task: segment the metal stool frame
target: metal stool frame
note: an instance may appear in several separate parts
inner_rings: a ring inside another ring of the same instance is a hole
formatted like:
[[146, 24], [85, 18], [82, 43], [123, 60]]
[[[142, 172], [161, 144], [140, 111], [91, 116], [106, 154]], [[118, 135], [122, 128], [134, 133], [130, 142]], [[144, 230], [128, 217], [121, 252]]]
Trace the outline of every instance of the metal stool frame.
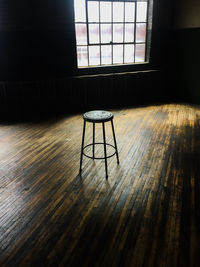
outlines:
[[[91, 121], [87, 121], [93, 123], [93, 141], [92, 143], [85, 146], [84, 147], [85, 134], [86, 124], [86, 120], [84, 119], [83, 129], [82, 140], [81, 151], [80, 164], [80, 168], [79, 172], [81, 175], [82, 169], [82, 165], [83, 155], [94, 160], [95, 159], [103, 159], [105, 160], [105, 164], [106, 180], [108, 177], [108, 172], [107, 163], [107, 159], [115, 155], [116, 153], [117, 163], [118, 165], [119, 163], [119, 158], [116, 140], [114, 126], [113, 122], [113, 118], [110, 119], [111, 123], [113, 136], [114, 144], [114, 146], [110, 144], [106, 143], [105, 124], [105, 122]], [[95, 123], [102, 123], [103, 137], [103, 142], [101, 142], [95, 143]], [[95, 157], [95, 144], [103, 144], [104, 146], [104, 157]], [[92, 153], [92, 157], [84, 153], [84, 149], [90, 146], [93, 146]], [[111, 155], [108, 156], [107, 154], [106, 145], [109, 146], [113, 147], [115, 150], [115, 152]]]

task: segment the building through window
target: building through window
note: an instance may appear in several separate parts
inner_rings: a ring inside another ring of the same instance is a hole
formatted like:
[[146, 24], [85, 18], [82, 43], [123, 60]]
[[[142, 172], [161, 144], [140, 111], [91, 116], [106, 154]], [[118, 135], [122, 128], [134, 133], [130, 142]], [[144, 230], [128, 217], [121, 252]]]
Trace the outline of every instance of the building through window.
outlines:
[[109, 0], [111, 1], [103, 0], [74, 0], [75, 24], [76, 39], [77, 61], [78, 67], [98, 66], [122, 64], [132, 64], [148, 62], [147, 53], [147, 47], [148, 36], [147, 32], [149, 19], [148, 20], [149, 10], [149, 0]]

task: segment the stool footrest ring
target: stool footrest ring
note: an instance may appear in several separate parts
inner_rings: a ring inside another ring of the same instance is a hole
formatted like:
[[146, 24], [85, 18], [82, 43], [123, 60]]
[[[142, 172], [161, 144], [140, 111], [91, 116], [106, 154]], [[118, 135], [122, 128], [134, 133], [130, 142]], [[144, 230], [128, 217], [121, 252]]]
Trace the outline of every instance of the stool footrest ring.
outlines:
[[[89, 144], [83, 147], [83, 155], [91, 159], [102, 159], [109, 158], [115, 155], [116, 153], [116, 149], [113, 145], [106, 143], [105, 142], [106, 145], [111, 147], [115, 149], [115, 152], [112, 154], [108, 156], [104, 157], [93, 157], [88, 155], [84, 153], [84, 149], [88, 147], [93, 146], [93, 143], [92, 143], [90, 144]], [[102, 142], [97, 142], [99, 143], [94, 143], [94, 145], [98, 144], [96, 145], [100, 144], [104, 145], [104, 143]]]

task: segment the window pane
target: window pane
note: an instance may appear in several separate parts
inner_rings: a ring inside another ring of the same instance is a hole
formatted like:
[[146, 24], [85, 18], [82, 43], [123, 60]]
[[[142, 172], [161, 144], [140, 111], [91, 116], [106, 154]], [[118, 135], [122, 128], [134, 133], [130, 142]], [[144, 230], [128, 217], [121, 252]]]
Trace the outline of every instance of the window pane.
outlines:
[[100, 65], [100, 46], [90, 46], [89, 49], [89, 65]]
[[145, 62], [145, 44], [136, 44], [136, 51], [135, 58], [135, 62]]
[[147, 12], [147, 2], [138, 2], [137, 5], [137, 22], [146, 22]]
[[99, 43], [99, 24], [89, 24], [89, 43], [93, 44], [95, 43]]
[[88, 21], [91, 22], [99, 22], [99, 2], [95, 1], [89, 1], [87, 2], [88, 4]]
[[88, 66], [88, 55], [87, 46], [77, 46], [77, 54], [78, 66]]
[[102, 64], [112, 64], [112, 54], [111, 45], [104, 45], [102, 46], [101, 47], [101, 55], [102, 59], [101, 60]]
[[124, 63], [130, 63], [134, 62], [134, 45], [130, 44], [126, 44], [128, 45], [125, 45], [124, 50]]
[[135, 3], [134, 3], [129, 2], [125, 3], [125, 22], [134, 22], [135, 14]]
[[[77, 61], [78, 67], [95, 66], [102, 65], [138, 63], [145, 62], [146, 44], [147, 12], [148, 2], [145, 0], [132, 1], [112, 0], [97, 0], [93, 1], [79, 0], [74, 0], [75, 26], [77, 50]], [[87, 5], [88, 27], [86, 24], [86, 3]], [[88, 39], [90, 44], [88, 47]], [[137, 12], [135, 18], [135, 11]]]
[[113, 42], [123, 42], [123, 24], [113, 24]]
[[123, 63], [123, 45], [113, 45], [113, 63], [115, 64], [119, 63]]
[[110, 43], [112, 40], [112, 28], [111, 24], [101, 24], [101, 43]]
[[100, 2], [100, 18], [101, 22], [111, 22], [111, 2]]
[[134, 24], [125, 24], [125, 42], [134, 42]]
[[124, 8], [124, 3], [122, 2], [113, 2], [113, 22], [123, 22]]
[[74, 6], [75, 18], [75, 22], [86, 22], [86, 15], [85, 0], [74, 0]]
[[76, 33], [76, 41], [77, 45], [86, 45], [87, 43], [87, 35], [86, 24], [77, 24], [75, 25]]
[[136, 42], [145, 42], [146, 38], [146, 24], [144, 23], [139, 23], [141, 24], [136, 24]]

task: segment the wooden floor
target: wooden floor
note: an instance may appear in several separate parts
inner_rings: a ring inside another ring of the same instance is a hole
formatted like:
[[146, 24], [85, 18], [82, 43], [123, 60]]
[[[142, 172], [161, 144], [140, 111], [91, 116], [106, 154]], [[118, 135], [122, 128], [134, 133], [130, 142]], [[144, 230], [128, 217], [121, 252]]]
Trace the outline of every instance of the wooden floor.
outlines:
[[[105, 167], [103, 161], [94, 161], [84, 157], [82, 177], [78, 176], [82, 128], [83, 121], [81, 115], [76, 115], [38, 123], [0, 124], [0, 266], [103, 266], [150, 266], [154, 267], [169, 266], [200, 266], [200, 108], [193, 106], [172, 104], [117, 110], [113, 110], [115, 128], [121, 165], [117, 166], [116, 157], [109, 158], [108, 163], [109, 178], [105, 180]], [[110, 124], [106, 122], [106, 134], [108, 143], [112, 143], [112, 137]], [[86, 133], [87, 144], [92, 138], [92, 126], [87, 124]], [[102, 140], [102, 130], [99, 124], [96, 130], [97, 140]], [[100, 156], [103, 149], [99, 144], [95, 149]]]

